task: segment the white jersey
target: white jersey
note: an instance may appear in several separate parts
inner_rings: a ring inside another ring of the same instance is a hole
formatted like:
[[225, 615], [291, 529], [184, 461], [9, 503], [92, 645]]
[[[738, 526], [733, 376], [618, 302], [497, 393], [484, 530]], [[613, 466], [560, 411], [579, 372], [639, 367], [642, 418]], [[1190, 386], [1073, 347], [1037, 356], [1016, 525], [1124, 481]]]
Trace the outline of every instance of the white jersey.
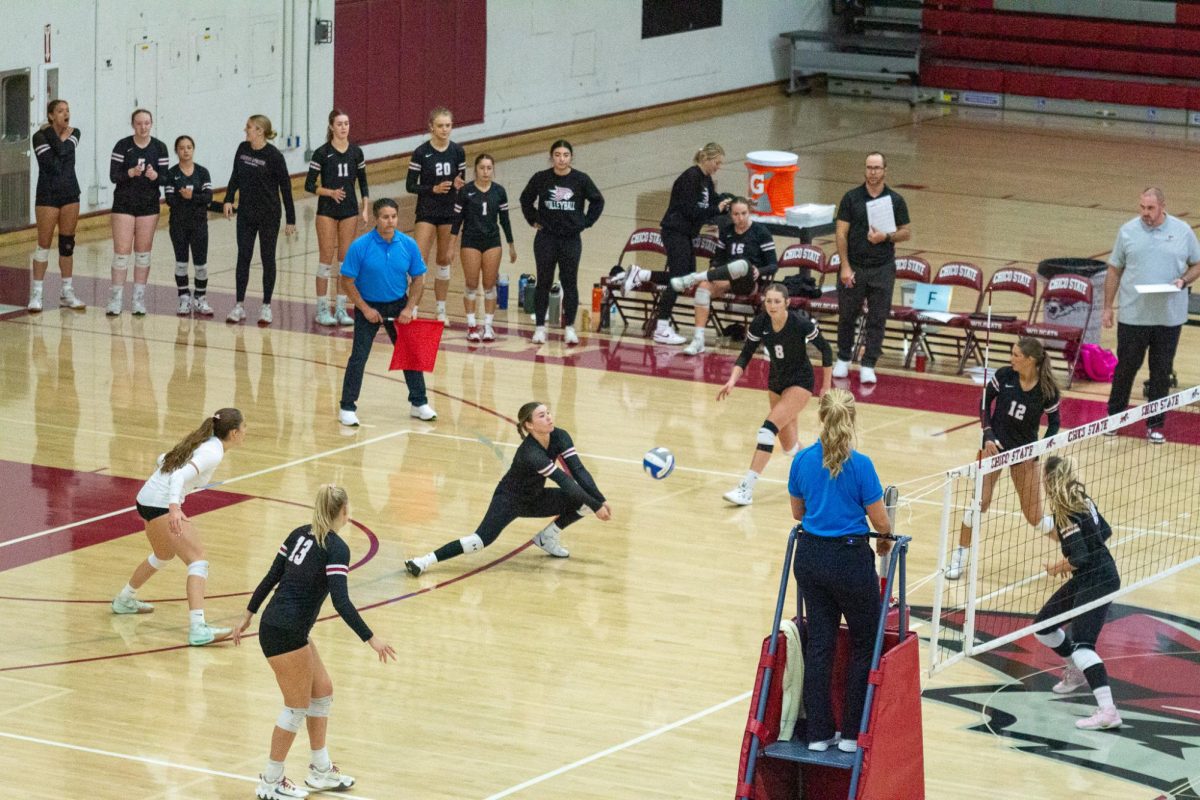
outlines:
[[159, 455], [158, 461], [159, 467], [144, 485], [137, 495], [137, 502], [148, 507], [166, 508], [173, 504], [181, 504], [185, 495], [209, 484], [212, 476], [224, 456], [224, 445], [215, 435], [199, 445], [184, 466], [172, 472], [167, 473], [161, 468], [166, 454]]

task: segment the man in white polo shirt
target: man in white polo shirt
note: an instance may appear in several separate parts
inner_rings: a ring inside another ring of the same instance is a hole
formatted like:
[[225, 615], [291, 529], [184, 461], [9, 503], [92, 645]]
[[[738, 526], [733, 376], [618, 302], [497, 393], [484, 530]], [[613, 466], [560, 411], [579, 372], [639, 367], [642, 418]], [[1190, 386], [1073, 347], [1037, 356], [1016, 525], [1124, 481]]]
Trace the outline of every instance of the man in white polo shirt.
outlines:
[[[1113, 306], [1119, 295], [1119, 321], [1117, 329], [1117, 364], [1108, 401], [1109, 416], [1127, 408], [1135, 377], [1149, 351], [1149, 381], [1148, 400], [1157, 400], [1168, 395], [1174, 356], [1182, 327], [1187, 319], [1187, 288], [1200, 277], [1200, 242], [1188, 224], [1166, 213], [1165, 198], [1160, 188], [1149, 187], [1140, 195], [1139, 216], [1120, 227], [1109, 262], [1104, 291], [1103, 326], [1111, 328], [1114, 320]], [[1148, 440], [1156, 445], [1163, 442], [1164, 414], [1147, 418]], [[1139, 294], [1137, 285], [1175, 285], [1176, 291]]]

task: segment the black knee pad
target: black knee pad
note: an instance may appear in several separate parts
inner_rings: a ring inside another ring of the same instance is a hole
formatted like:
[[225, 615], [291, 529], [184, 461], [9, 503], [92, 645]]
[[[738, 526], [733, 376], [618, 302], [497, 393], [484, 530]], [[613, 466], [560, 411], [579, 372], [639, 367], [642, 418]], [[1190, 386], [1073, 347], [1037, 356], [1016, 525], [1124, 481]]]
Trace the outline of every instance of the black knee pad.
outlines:
[[67, 234], [59, 234], [58, 239], [58, 252], [61, 257], [72, 257], [75, 246], [75, 236]]

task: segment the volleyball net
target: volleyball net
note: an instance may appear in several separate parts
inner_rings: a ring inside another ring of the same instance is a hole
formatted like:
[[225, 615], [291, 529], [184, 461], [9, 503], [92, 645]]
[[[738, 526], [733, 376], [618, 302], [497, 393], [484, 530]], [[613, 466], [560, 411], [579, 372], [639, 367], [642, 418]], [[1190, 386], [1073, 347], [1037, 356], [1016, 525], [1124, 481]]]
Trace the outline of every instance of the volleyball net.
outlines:
[[[930, 672], [935, 673], [964, 658], [979, 655], [1136, 590], [1200, 562], [1200, 390], [1197, 386], [1109, 417], [1061, 432], [1050, 438], [951, 470], [943, 487], [940, 552], [932, 618]], [[1074, 457], [1087, 492], [1113, 529], [1107, 544], [1121, 574], [1121, 590], [1034, 626], [1032, 619], [1068, 576], [1050, 577], [1046, 567], [1062, 558], [1056, 536], [1042, 533], [1042, 518], [1049, 513], [1042, 500], [1041, 466], [1049, 454]], [[1146, 419], [1165, 412], [1169, 415], [1168, 432], [1178, 432], [1180, 441], [1152, 444], [1143, 435]], [[954, 563], [964, 520], [974, 524], [965, 562]], [[987, 484], [992, 483], [991, 504], [985, 503]]]

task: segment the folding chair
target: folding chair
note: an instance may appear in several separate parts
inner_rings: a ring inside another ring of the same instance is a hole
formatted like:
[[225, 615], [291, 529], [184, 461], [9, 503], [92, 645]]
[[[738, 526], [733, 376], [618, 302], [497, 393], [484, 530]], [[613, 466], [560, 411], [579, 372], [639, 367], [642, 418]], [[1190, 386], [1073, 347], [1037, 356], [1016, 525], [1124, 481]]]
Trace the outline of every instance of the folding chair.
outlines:
[[[649, 323], [656, 308], [661, 287], [648, 283], [638, 286], [628, 295], [624, 294], [622, 285], [606, 280], [606, 284], [614, 305], [623, 323], [628, 327], [632, 319], [644, 323]], [[655, 228], [639, 228], [630, 235], [622, 250], [616, 263], [620, 267], [627, 269], [633, 260], [625, 261], [628, 255], [645, 253], [655, 255], [665, 259], [666, 253], [660, 231]]]
[[[889, 333], [898, 333], [901, 339], [900, 349], [905, 355], [904, 366], [909, 366], [918, 343], [927, 350], [920, 327], [914, 322], [918, 309], [893, 302], [885, 327], [885, 345]], [[923, 259], [915, 257], [900, 257], [895, 259], [896, 275], [896, 286], [900, 287], [904, 281], [925, 284], [930, 282], [931, 265]], [[864, 343], [865, 333], [860, 329], [856, 349]]]
[[[1080, 355], [1083, 337], [1093, 312], [1093, 291], [1091, 281], [1086, 277], [1074, 274], [1061, 274], [1049, 279], [1032, 309], [1030, 320], [1019, 326], [1019, 334], [1034, 337], [1055, 347], [1047, 347], [1047, 351], [1059, 350], [1067, 365], [1066, 387], [1070, 388], [1073, 381], [1075, 367]], [[1053, 317], [1058, 309], [1071, 308], [1080, 303], [1086, 304], [1087, 312], [1082, 327], [1035, 321], [1040, 313]]]
[[[998, 270], [991, 276], [984, 290], [979, 312], [969, 317], [966, 323], [966, 338], [957, 371], [960, 375], [965, 369], [968, 358], [974, 357], [977, 363], [982, 363], [982, 348], [981, 339], [988, 339], [995, 334], [1011, 337], [1020, 336], [1020, 326], [1030, 321], [1037, 298], [1037, 279], [1034, 273], [1026, 270], [1006, 267]], [[1004, 300], [1015, 298], [1014, 302], [1009, 303]], [[986, 313], [985, 309], [991, 309], [991, 313]]]
[[[786, 276], [784, 271], [794, 269], [798, 272], [815, 272], [822, 275], [826, 265], [826, 255], [820, 247], [809, 244], [800, 244], [787, 247], [778, 260], [777, 280], [783, 280]], [[802, 297], [790, 297], [789, 302], [789, 307], [807, 310], [811, 299]]]
[[[935, 359], [933, 344], [943, 344], [952, 346], [955, 360], [961, 359], [965, 335], [958, 332], [965, 329], [972, 313], [978, 312], [983, 296], [982, 270], [977, 266], [964, 262], [949, 262], [941, 265], [930, 284], [955, 287], [968, 291], [957, 293], [955, 305], [959, 309], [946, 312], [937, 312], [914, 310], [908, 318], [914, 325], [914, 336], [931, 360]], [[961, 302], [961, 297], [969, 292], [973, 292], [973, 301], [968, 307]], [[916, 347], [912, 347], [904, 364], [908, 365], [916, 351]]]

